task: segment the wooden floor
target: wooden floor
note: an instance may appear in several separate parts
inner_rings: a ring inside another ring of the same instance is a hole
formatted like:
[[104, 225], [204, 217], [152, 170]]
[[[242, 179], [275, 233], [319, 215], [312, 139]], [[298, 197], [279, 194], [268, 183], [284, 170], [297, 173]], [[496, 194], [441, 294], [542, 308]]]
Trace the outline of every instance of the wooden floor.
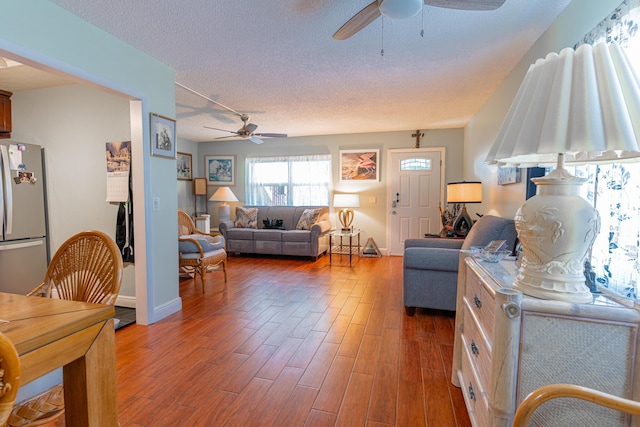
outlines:
[[229, 257], [228, 281], [225, 287], [220, 271], [208, 274], [206, 294], [202, 294], [199, 280], [181, 280], [180, 287], [184, 310], [148, 327], [136, 325], [128, 326], [116, 332], [119, 419], [121, 426], [413, 426], [470, 426], [461, 391], [450, 384], [454, 321], [453, 313], [419, 311], [413, 318], [404, 315], [401, 284], [402, 257], [360, 258], [353, 267], [329, 265], [329, 257], [323, 256], [319, 260]]

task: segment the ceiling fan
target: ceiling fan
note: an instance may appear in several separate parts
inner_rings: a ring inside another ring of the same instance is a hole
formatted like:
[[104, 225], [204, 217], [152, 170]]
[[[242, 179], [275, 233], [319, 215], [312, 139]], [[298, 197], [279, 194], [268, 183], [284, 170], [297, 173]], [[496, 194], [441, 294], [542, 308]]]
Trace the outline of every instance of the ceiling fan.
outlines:
[[412, 17], [421, 11], [423, 4], [433, 6], [452, 9], [469, 10], [494, 10], [502, 6], [505, 0], [375, 0], [364, 8], [343, 25], [333, 36], [334, 39], [340, 40], [344, 40], [352, 36], [364, 28], [379, 17], [382, 16], [392, 19], [406, 19]]
[[257, 144], [261, 144], [265, 141], [257, 137], [263, 137], [286, 138], [288, 134], [274, 133], [254, 133], [258, 126], [252, 123], [248, 123], [249, 116], [245, 114], [240, 114], [240, 117], [244, 125], [237, 131], [231, 131], [214, 127], [204, 126], [205, 128], [217, 130], [230, 133], [234, 135], [232, 135], [216, 138], [214, 139], [219, 139], [232, 138], [238, 136], [244, 139], [248, 139]]

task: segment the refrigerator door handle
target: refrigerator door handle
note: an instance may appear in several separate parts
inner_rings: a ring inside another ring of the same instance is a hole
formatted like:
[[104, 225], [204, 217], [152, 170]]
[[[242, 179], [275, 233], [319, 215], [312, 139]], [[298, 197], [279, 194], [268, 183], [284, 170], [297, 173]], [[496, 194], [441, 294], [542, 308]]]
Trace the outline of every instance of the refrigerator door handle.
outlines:
[[30, 241], [26, 242], [16, 243], [0, 245], [0, 251], [7, 250], [11, 250], [24, 248], [43, 245], [43, 240], [33, 240], [35, 241]]
[[4, 175], [4, 183], [5, 181], [4, 192], [6, 197], [3, 208], [5, 208], [3, 212], [5, 219], [5, 239], [12, 233], [13, 212], [12, 193], [12, 189], [10, 167], [10, 161], [8, 151], [6, 145], [0, 145], [0, 150], [2, 157], [2, 171]]

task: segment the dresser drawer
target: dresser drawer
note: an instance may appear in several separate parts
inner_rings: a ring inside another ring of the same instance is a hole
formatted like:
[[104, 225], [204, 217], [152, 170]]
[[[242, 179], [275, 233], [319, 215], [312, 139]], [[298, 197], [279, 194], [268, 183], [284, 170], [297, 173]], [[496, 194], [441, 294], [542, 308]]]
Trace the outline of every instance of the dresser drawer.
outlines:
[[475, 319], [471, 313], [472, 308], [468, 306], [468, 301], [465, 300], [463, 310], [465, 310], [464, 317], [465, 321], [463, 327], [463, 334], [462, 338], [467, 351], [470, 355], [470, 357], [476, 367], [479, 379], [482, 384], [482, 388], [486, 390], [490, 380], [491, 364], [491, 346], [487, 339], [477, 325]]
[[466, 346], [462, 353], [462, 359], [460, 375], [461, 389], [464, 395], [469, 415], [475, 427], [481, 427], [488, 426], [489, 414], [487, 396], [477, 376], [469, 351]]
[[477, 274], [469, 267], [467, 267], [467, 280], [465, 297], [472, 312], [478, 320], [479, 326], [483, 331], [489, 341], [492, 346], [491, 342], [493, 335], [494, 309], [495, 303], [492, 295], [483, 285]]

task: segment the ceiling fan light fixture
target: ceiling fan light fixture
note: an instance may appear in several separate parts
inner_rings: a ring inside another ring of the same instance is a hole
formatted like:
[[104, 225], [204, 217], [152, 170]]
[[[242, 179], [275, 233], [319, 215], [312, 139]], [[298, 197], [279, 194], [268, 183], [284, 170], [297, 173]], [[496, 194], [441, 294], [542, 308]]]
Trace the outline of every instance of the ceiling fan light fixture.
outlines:
[[407, 19], [417, 14], [422, 8], [423, 4], [423, 0], [379, 0], [379, 10], [382, 15], [391, 19]]

